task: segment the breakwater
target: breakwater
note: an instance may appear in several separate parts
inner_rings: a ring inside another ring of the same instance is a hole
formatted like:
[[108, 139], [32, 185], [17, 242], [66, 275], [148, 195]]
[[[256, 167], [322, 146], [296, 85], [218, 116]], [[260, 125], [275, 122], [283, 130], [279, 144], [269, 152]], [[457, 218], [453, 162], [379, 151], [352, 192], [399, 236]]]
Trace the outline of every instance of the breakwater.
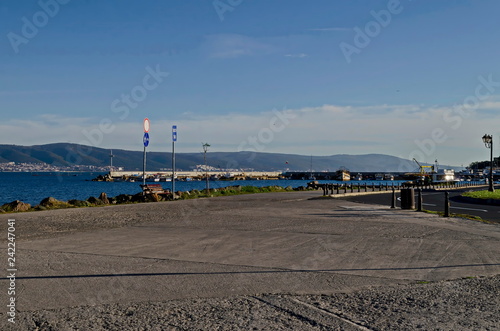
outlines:
[[[176, 171], [175, 175], [177, 179], [181, 181], [188, 180], [204, 180], [207, 176], [212, 180], [275, 180], [279, 179], [296, 180], [339, 180], [339, 172], [322, 171], [318, 172], [292, 171], [287, 172], [269, 171], [234, 171], [230, 172], [224, 171]], [[403, 173], [398, 172], [392, 173], [369, 172], [352, 172], [351, 175], [352, 180], [404, 180], [410, 179]], [[112, 171], [107, 174], [102, 176], [99, 180], [119, 181], [124, 180], [130, 180], [137, 181], [142, 179], [143, 174], [139, 171]], [[145, 174], [147, 179], [151, 180], [164, 181], [171, 180], [172, 171], [147, 171]]]
[[[178, 181], [203, 180], [208, 176], [211, 180], [271, 180], [286, 179], [281, 172], [271, 172], [273, 171], [265, 172], [261, 171], [241, 172], [211, 171], [176, 171], [175, 176]], [[102, 177], [104, 179], [108, 179], [114, 181], [119, 181], [123, 180], [128, 181], [132, 180], [137, 181], [142, 179], [143, 173], [138, 171], [112, 171]], [[172, 172], [164, 171], [148, 171], [144, 173], [148, 180], [166, 181], [172, 179]]]

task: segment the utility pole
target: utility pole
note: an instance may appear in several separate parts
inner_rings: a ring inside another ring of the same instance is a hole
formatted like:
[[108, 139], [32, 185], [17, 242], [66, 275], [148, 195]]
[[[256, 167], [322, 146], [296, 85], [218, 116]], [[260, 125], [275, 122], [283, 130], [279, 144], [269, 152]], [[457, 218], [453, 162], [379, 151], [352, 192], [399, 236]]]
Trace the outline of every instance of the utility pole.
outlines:
[[173, 126], [172, 127], [172, 200], [175, 200], [175, 143], [177, 140], [177, 126], [175, 125]]
[[485, 134], [482, 138], [483, 141], [485, 145], [485, 147], [490, 149], [490, 162], [489, 181], [489, 190], [490, 192], [494, 192], [494, 186], [493, 179], [494, 181], [493, 174], [493, 137], [494, 136]]
[[145, 118], [143, 124], [144, 128], [143, 145], [144, 143], [143, 162], [143, 187], [145, 186], [146, 180], [146, 148], [149, 144], [149, 136], [150, 122], [148, 118]]
[[204, 153], [204, 159], [205, 171], [206, 183], [206, 187], [207, 195], [209, 195], [209, 183], [208, 172], [206, 156], [208, 150], [209, 149], [207, 148], [211, 146], [207, 143], [202, 144], [202, 145]]
[[114, 156], [112, 150], [110, 150], [110, 156], [109, 154], [110, 158], [110, 172], [114, 171], [113, 170], [113, 158]]

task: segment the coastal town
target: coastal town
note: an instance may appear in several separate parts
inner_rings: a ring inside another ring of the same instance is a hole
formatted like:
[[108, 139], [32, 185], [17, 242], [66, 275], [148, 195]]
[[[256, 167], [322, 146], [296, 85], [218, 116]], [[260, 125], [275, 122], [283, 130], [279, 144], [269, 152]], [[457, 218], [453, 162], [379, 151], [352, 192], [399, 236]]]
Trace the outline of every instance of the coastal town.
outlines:
[[75, 172], [102, 172], [109, 171], [109, 167], [101, 167], [90, 165], [82, 165], [60, 166], [51, 164], [43, 163], [35, 163], [13, 162], [7, 162], [5, 163], [0, 163], [0, 172]]

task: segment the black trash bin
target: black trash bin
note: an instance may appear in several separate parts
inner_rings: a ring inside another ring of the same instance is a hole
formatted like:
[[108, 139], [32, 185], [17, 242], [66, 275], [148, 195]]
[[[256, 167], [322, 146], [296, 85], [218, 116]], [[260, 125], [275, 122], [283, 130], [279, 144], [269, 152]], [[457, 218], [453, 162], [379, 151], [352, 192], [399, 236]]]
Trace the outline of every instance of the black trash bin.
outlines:
[[401, 189], [401, 209], [415, 209], [415, 197], [414, 188], [408, 188], [404, 189]]

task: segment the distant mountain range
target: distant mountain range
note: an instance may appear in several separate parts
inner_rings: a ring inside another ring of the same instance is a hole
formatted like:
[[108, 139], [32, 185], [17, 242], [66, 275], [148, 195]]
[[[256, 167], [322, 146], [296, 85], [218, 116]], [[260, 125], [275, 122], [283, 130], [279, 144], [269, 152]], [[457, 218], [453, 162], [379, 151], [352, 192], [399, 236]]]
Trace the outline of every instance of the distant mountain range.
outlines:
[[[335, 171], [342, 167], [348, 169], [352, 172], [392, 172], [417, 170], [418, 166], [414, 162], [393, 156], [380, 154], [352, 155], [312, 156], [289, 154], [249, 152], [209, 152], [207, 154], [207, 164], [212, 167], [224, 169], [253, 169], [257, 171], [309, 171], [312, 167], [312, 171]], [[0, 163], [12, 162], [21, 163], [45, 163], [57, 166], [88, 165], [101, 167], [110, 165], [110, 150], [88, 146], [66, 143], [51, 144], [32, 146], [0, 145]], [[142, 170], [143, 152], [113, 149], [113, 166], [122, 167], [126, 170]], [[159, 171], [166, 168], [171, 168], [171, 153], [165, 152], [147, 152], [147, 171]], [[204, 164], [203, 153], [176, 153], [176, 168], [180, 170], [190, 170], [199, 165]]]

